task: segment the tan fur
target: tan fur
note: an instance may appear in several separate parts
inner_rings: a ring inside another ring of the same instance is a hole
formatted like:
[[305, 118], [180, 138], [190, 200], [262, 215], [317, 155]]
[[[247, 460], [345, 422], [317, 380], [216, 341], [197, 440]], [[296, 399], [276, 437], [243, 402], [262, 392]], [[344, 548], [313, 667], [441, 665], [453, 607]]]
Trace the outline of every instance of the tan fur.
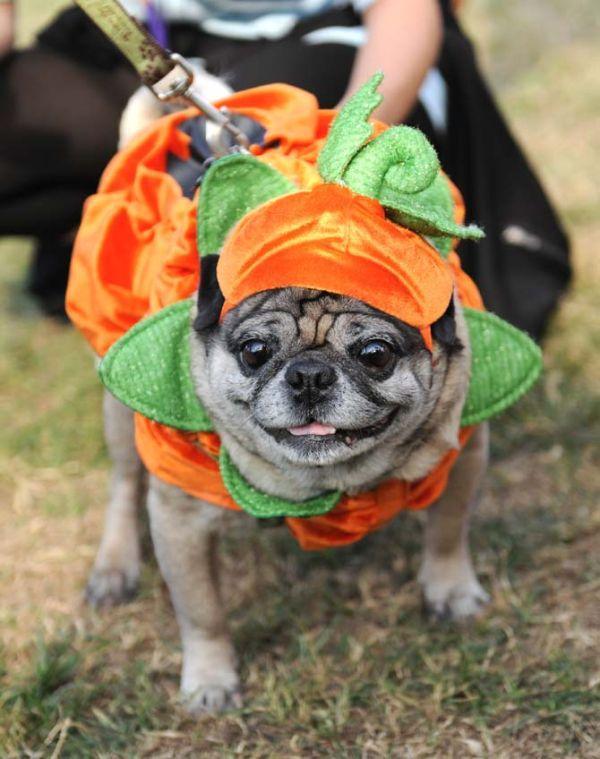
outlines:
[[105, 391], [104, 398], [104, 425], [106, 442], [112, 465], [110, 495], [105, 518], [104, 532], [86, 590], [86, 599], [94, 606], [110, 606], [125, 601], [133, 596], [137, 589], [140, 566], [140, 544], [138, 530], [138, 511], [142, 500], [144, 475], [142, 464], [135, 449], [133, 422], [133, 412]]
[[[239, 682], [234, 665], [235, 659], [223, 612], [218, 579], [216, 548], [217, 533], [235, 516], [189, 496], [151, 477], [149, 505], [153, 538], [161, 570], [170, 590], [180, 627], [183, 648], [182, 697], [190, 713], [219, 710], [240, 703]], [[484, 424], [476, 431], [453, 469], [447, 490], [438, 503], [429, 509], [423, 562], [419, 577], [427, 610], [437, 620], [464, 620], [480, 611], [488, 599], [477, 580], [472, 566], [467, 540], [469, 508], [473, 505], [487, 462], [487, 428]]]
[[[445, 377], [443, 391], [429, 422], [432, 431], [422, 445], [411, 451], [409, 456], [397, 467], [394, 474], [397, 478], [412, 481], [422, 478], [431, 471], [446, 453], [458, 447], [458, 435], [460, 428], [460, 419], [468, 387], [468, 376], [471, 352], [467, 328], [460, 304], [455, 296], [455, 315], [457, 335], [464, 347], [460, 361], [456, 361], [451, 364]], [[434, 346], [434, 361], [439, 360], [439, 348]]]

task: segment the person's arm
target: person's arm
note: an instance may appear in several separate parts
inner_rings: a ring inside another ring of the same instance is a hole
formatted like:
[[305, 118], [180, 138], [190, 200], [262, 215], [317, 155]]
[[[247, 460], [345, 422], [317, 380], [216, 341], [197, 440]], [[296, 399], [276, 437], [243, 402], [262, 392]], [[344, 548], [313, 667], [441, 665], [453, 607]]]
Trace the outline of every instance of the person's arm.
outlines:
[[374, 112], [375, 117], [388, 123], [398, 123], [404, 119], [415, 103], [419, 89], [428, 70], [436, 61], [442, 41], [442, 16], [438, 0], [377, 0], [362, 14], [369, 38], [357, 54], [346, 92], [340, 104], [344, 102], [378, 70], [384, 71], [385, 78], [380, 90], [384, 97], [384, 103]]
[[6, 56], [12, 49], [14, 42], [14, 6], [11, 0], [0, 0], [0, 59]]

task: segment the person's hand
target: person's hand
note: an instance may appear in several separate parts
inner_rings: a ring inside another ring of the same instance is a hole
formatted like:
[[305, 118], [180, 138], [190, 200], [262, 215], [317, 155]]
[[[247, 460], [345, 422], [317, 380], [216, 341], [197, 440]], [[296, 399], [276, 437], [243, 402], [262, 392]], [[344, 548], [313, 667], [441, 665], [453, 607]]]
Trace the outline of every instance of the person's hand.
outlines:
[[14, 7], [13, 3], [0, 0], [0, 60], [8, 55], [12, 50], [14, 42]]

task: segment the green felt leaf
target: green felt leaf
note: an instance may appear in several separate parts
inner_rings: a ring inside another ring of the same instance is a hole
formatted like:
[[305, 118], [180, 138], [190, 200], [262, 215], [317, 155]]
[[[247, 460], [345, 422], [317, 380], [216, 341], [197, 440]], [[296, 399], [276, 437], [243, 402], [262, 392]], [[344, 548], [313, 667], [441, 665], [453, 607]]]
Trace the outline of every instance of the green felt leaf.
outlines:
[[216, 160], [209, 168], [203, 180], [198, 203], [198, 217], [197, 236], [198, 248], [201, 255], [211, 255], [219, 252], [228, 233], [247, 213], [270, 200], [297, 190], [296, 186], [280, 172], [250, 155], [244, 154], [233, 154]]
[[242, 475], [233, 463], [226, 449], [222, 445], [220, 457], [220, 470], [224, 485], [235, 502], [245, 511], [255, 517], [260, 518], [289, 517], [306, 517], [317, 516], [331, 511], [341, 499], [343, 494], [339, 491], [332, 491], [304, 501], [291, 501], [267, 494], [254, 488]]
[[102, 381], [112, 394], [123, 403], [147, 417], [163, 424], [186, 431], [208, 431], [212, 429], [211, 421], [195, 394], [190, 369], [190, 316], [192, 300], [185, 300], [170, 306], [139, 322], [112, 346], [100, 364], [99, 372]]
[[472, 354], [470, 383], [467, 397], [461, 419], [461, 426], [477, 424], [500, 413], [513, 404], [530, 389], [539, 376], [542, 366], [541, 351], [534, 341], [524, 333], [492, 313], [465, 308], [464, 313], [469, 333]]
[[317, 166], [320, 175], [325, 182], [337, 183], [341, 181], [343, 173], [354, 156], [371, 137], [373, 130], [372, 125], [368, 121], [371, 113], [381, 104], [383, 97], [376, 91], [383, 79], [383, 74], [379, 71], [369, 79], [348, 101], [338, 114], [331, 125], [327, 139], [318, 157]]

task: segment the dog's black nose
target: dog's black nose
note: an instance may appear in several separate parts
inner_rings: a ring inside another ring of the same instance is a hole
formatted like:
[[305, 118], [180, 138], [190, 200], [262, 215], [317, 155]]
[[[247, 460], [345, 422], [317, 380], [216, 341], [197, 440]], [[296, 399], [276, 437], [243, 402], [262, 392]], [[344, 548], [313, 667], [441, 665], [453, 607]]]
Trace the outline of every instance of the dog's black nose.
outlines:
[[290, 364], [285, 373], [285, 378], [287, 382], [293, 389], [299, 393], [303, 393], [307, 392], [316, 394], [320, 391], [324, 390], [332, 385], [336, 380], [336, 374], [334, 369], [326, 363], [312, 359], [298, 359]]

